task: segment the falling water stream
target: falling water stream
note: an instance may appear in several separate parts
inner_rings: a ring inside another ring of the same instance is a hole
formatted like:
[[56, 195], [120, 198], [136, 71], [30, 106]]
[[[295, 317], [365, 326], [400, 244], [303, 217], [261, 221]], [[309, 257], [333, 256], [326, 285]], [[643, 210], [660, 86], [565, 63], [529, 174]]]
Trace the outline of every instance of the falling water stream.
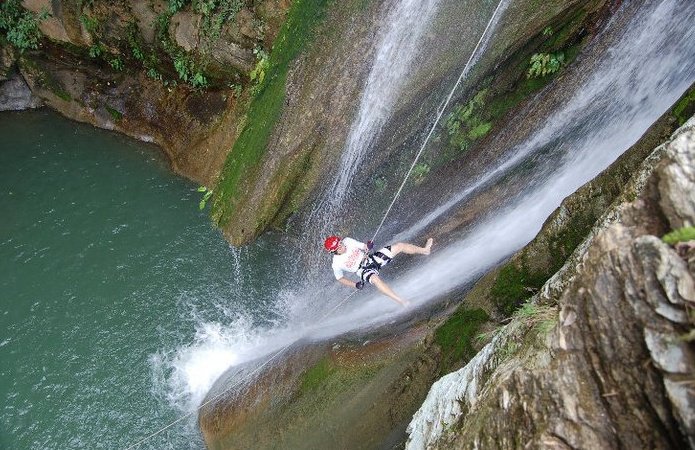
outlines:
[[[248, 248], [231, 249], [198, 209], [196, 187], [174, 177], [149, 148], [115, 135], [66, 121], [46, 112], [0, 115], [1, 146], [0, 183], [0, 247], [2, 282], [0, 316], [0, 394], [4, 402], [0, 418], [0, 448], [123, 448], [196, 408], [216, 378], [228, 368], [274, 352], [301, 337], [323, 338], [392, 321], [406, 312], [370, 291], [362, 293], [332, 315], [323, 316], [349, 292], [332, 282], [330, 270], [313, 275], [322, 281], [310, 286], [295, 286], [286, 241], [270, 233]], [[460, 189], [448, 198], [436, 199], [417, 221], [387, 224], [386, 236], [419, 240], [428, 226], [465, 204], [479, 190], [504, 178], [522, 163], [530, 161], [537, 171], [527, 189], [511, 202], [491, 208], [461, 239], [437, 250], [416, 269], [384, 273], [396, 289], [419, 307], [470, 281], [529, 241], [562, 199], [617, 159], [695, 80], [695, 4], [686, 1], [666, 0], [642, 5], [608, 47], [588, 48], [593, 57], [576, 61], [576, 85], [566, 84], [567, 99], [527, 138], [513, 145], [506, 155], [473, 180], [459, 180]], [[398, 97], [398, 88], [386, 99], [395, 82], [379, 78], [378, 70], [368, 83], [368, 104], [382, 104], [384, 108], [360, 107], [353, 129], [369, 124], [371, 131], [349, 140], [361, 153], [385, 122]], [[148, 442], [147, 448], [203, 448], [194, 416]], [[349, 169], [331, 188], [347, 193], [359, 164], [345, 161]], [[437, 12], [434, 1], [410, 2], [422, 19]], [[302, 305], [320, 293], [324, 306], [308, 308]], [[385, 47], [375, 53], [389, 59], [401, 54]], [[417, 44], [405, 44], [417, 52]]]
[[319, 234], [323, 235], [336, 225], [332, 219], [344, 202], [355, 174], [370, 150], [381, 129], [390, 117], [397, 102], [411, 68], [411, 63], [421, 49], [418, 44], [436, 10], [439, 0], [392, 0], [383, 7], [387, 13], [378, 40], [375, 57], [362, 94], [357, 115], [352, 124], [338, 168], [331, 184], [327, 187], [310, 216], [309, 221], [320, 221], [323, 225]]

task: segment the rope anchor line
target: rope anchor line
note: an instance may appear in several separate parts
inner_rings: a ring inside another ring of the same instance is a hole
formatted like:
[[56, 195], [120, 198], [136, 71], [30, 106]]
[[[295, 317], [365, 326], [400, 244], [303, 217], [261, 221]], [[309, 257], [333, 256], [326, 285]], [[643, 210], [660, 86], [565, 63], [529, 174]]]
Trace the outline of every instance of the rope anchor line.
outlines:
[[[504, 0], [500, 0], [494, 12], [467, 62], [442, 107], [438, 109], [437, 117], [424, 141], [414, 159], [399, 188], [393, 198], [371, 240], [374, 241], [394, 205], [401, 194], [406, 183], [438, 124], [444, 112], [451, 101], [456, 90], [462, 81], [469, 69], [469, 67], [492, 23], [497, 15]], [[278, 350], [267, 360], [237, 382], [220, 393], [203, 403], [194, 410], [182, 416], [153, 433], [146, 436], [135, 443], [129, 446], [124, 450], [131, 450], [138, 447], [145, 442], [155, 437], [201, 410], [210, 404], [240, 385], [243, 382], [248, 380], [277, 357], [279, 355], [300, 339], [308, 335], [307, 333], [296, 340]], [[359, 291], [353, 291], [339, 302], [337, 305], [316, 321], [321, 322], [329, 316], [347, 301], [351, 297]]]

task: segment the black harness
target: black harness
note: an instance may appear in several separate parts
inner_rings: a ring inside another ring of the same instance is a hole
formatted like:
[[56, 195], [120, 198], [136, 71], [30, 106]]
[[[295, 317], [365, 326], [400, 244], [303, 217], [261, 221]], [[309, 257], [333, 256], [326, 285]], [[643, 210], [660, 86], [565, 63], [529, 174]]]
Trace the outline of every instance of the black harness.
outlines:
[[[391, 259], [387, 256], [381, 252], [378, 251], [372, 254], [368, 253], [361, 263], [359, 268], [366, 270], [378, 270], [387, 262]], [[375, 259], [380, 258], [385, 263], [381, 263]]]

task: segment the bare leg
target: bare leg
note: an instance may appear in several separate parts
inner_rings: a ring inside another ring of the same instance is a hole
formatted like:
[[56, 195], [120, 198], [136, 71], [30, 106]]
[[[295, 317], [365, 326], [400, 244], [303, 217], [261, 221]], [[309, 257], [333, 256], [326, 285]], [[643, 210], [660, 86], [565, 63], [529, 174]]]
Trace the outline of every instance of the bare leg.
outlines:
[[409, 305], [409, 302], [401, 298], [382, 280], [376, 275], [373, 275], [370, 279], [371, 284], [372, 284], [382, 293], [386, 295], [392, 299], [396, 302], [405, 307]]
[[408, 254], [417, 254], [430, 255], [431, 249], [433, 243], [433, 239], [429, 238], [426, 243], [425, 247], [420, 247], [412, 244], [399, 242], [391, 246], [391, 250], [394, 256], [402, 252]]

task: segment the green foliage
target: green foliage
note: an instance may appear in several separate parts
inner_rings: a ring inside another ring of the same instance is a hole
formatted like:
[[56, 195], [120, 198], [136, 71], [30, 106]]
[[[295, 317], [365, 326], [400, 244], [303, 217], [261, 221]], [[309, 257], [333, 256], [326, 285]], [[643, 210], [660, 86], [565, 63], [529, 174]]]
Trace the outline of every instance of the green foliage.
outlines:
[[695, 227], [684, 227], [673, 231], [663, 236], [662, 239], [664, 242], [670, 245], [674, 245], [680, 242], [695, 240]]
[[137, 47], [131, 47], [131, 51], [133, 56], [136, 60], [143, 61], [144, 61], [145, 57], [145, 56], [141, 48]]
[[0, 4], [0, 30], [4, 31], [5, 39], [12, 45], [22, 53], [28, 50], [37, 49], [42, 35], [39, 29], [39, 22], [47, 18], [51, 15], [45, 10], [38, 15], [33, 14], [22, 7], [20, 0], [6, 0]]
[[168, 10], [171, 14], [175, 13], [184, 7], [189, 1], [190, 0], [168, 0]]
[[257, 60], [256, 65], [249, 75], [251, 81], [255, 82], [255, 88], [256, 86], [260, 87], [265, 79], [267, 69], [269, 68], [269, 60], [268, 55], [263, 49], [259, 48], [255, 48], [253, 52]]
[[212, 195], [213, 194], [213, 190], [209, 189], [208, 188], [204, 186], [200, 186], [197, 190], [199, 192], [204, 193], [202, 198], [200, 201], [199, 205], [199, 209], [202, 210], [204, 209], [208, 201]]
[[532, 326], [535, 331], [544, 337], [556, 325], [558, 316], [557, 309], [549, 306], [541, 305], [536, 304], [530, 301], [526, 301], [514, 314], [514, 318], [523, 322], [530, 326]]
[[200, 88], [208, 86], [208, 81], [200, 69], [196, 67], [196, 65], [193, 60], [189, 58], [183, 53], [178, 53], [174, 61], [174, 67], [180, 79], [192, 85], [193, 87]]
[[124, 68], [124, 63], [122, 59], [118, 56], [116, 56], [109, 61], [109, 65], [115, 70], [118, 71], [122, 71]]
[[476, 140], [481, 138], [488, 134], [493, 125], [489, 122], [485, 122], [483, 123], [479, 123], [469, 130], [468, 137], [472, 140]]
[[305, 371], [301, 378], [300, 385], [300, 391], [302, 394], [313, 391], [318, 387], [336, 371], [329, 357], [325, 357], [316, 364]]
[[480, 328], [485, 322], [489, 321], [489, 316], [482, 308], [475, 309], [459, 308], [455, 313], [446, 320], [435, 332], [435, 342], [441, 347], [443, 354], [443, 359], [442, 368], [446, 370], [450, 368], [454, 364], [462, 360], [467, 361], [471, 359], [477, 353], [472, 343], [478, 334]]
[[[203, 18], [201, 30], [203, 34], [210, 40], [219, 39], [221, 30], [225, 23], [234, 21], [238, 13], [244, 6], [243, 0], [200, 0], [194, 4], [194, 9], [204, 15]], [[205, 6], [197, 6], [199, 3], [205, 3]]]
[[544, 28], [542, 32], [542, 35], [545, 36], [551, 36], [553, 35], [553, 31], [551, 27], [549, 26], [545, 28]]
[[92, 58], [97, 58], [101, 56], [105, 53], [106, 49], [104, 45], [101, 43], [95, 43], [90, 47], [89, 52], [89, 56]]
[[460, 152], [465, 152], [470, 147], [472, 143], [488, 134], [492, 127], [492, 123], [482, 118], [482, 112], [485, 105], [488, 93], [488, 89], [483, 89], [476, 94], [468, 103], [456, 105], [448, 116], [445, 122], [445, 127], [450, 138], [450, 144]]
[[285, 21], [275, 41], [273, 50], [268, 59], [268, 64], [263, 81], [256, 85], [255, 94], [249, 109], [247, 123], [229, 154], [222, 171], [216, 191], [213, 214], [218, 225], [224, 226], [232, 215], [238, 199], [238, 190], [241, 183], [254, 175], [254, 171], [264, 155], [274, 126], [280, 116], [285, 99], [285, 84], [289, 65], [304, 49], [312, 38], [314, 27], [323, 20], [325, 8], [332, 0], [294, 0]]
[[544, 77], [547, 75], [557, 72], [565, 62], [565, 56], [563, 51], [552, 53], [539, 53], [533, 54], [530, 60], [530, 66], [527, 73], [527, 78], [536, 77]]
[[99, 31], [100, 27], [100, 23], [98, 19], [94, 17], [91, 17], [85, 14], [80, 15], [80, 20], [87, 32], [93, 34]]
[[132, 56], [137, 60], [144, 63], [145, 61], [145, 53], [142, 47], [140, 40], [138, 27], [135, 22], [131, 22], [128, 26], [128, 31], [127, 35], [128, 45], [131, 51]]
[[217, 0], [193, 0], [193, 10], [205, 16], [210, 15], [214, 11], [217, 6]]
[[186, 56], [181, 54], [176, 58], [174, 60], [174, 67], [180, 79], [184, 81], [188, 81], [191, 75], [191, 68], [192, 64], [190, 60]]
[[161, 82], [163, 79], [162, 75], [154, 68], [149, 68], [146, 73], [148, 77], [157, 80]]
[[200, 71], [196, 71], [196, 72], [191, 79], [190, 83], [193, 87], [198, 88], [204, 88], [208, 86], [208, 82], [206, 77]]

